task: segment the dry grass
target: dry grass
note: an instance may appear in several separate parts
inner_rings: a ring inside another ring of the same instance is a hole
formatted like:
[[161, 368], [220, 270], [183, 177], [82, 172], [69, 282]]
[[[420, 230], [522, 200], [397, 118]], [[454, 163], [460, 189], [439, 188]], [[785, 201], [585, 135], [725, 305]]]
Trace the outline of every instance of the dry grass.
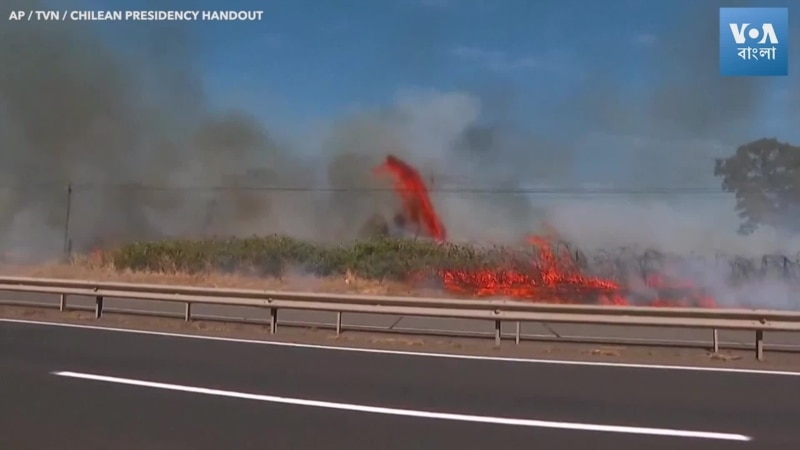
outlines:
[[[341, 277], [317, 277], [301, 274], [289, 274], [279, 278], [269, 278], [235, 274], [213, 273], [192, 274], [176, 272], [136, 272], [129, 270], [117, 270], [111, 265], [105, 265], [90, 257], [75, 259], [72, 263], [52, 263], [37, 265], [0, 265], [0, 275], [11, 276], [70, 279], [140, 283], [182, 285], [211, 287], [253, 289], [367, 294], [372, 295], [433, 295], [435, 291], [415, 288], [401, 283], [368, 280], [349, 273]], [[437, 296], [443, 294], [436, 291]]]

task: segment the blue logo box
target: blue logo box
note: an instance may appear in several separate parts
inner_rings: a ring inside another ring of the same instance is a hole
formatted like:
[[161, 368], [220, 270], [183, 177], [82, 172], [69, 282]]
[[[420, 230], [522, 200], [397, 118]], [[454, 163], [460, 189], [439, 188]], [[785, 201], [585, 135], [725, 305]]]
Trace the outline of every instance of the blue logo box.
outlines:
[[720, 75], [725, 76], [788, 76], [789, 35], [788, 30], [788, 8], [720, 8], [719, 22], [720, 34]]

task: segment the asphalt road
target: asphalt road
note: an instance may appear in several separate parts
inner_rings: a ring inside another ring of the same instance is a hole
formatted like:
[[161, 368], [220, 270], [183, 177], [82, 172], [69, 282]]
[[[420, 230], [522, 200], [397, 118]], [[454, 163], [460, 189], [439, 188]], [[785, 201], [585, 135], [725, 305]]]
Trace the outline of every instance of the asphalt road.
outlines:
[[798, 389], [800, 377], [773, 375], [527, 363], [416, 356], [229, 342], [2, 322], [0, 326], [0, 448], [14, 450], [56, 448], [65, 450], [266, 448], [273, 449], [484, 449], [488, 448], [629, 449], [786, 449], [800, 446]]
[[[599, 340], [619, 340], [626, 342], [648, 344], [670, 343], [710, 346], [712, 341], [711, 330], [672, 328], [563, 324], [523, 323], [520, 331], [525, 337], [561, 340], [577, 339], [585, 342], [586, 338]], [[343, 326], [355, 329], [404, 331], [416, 333], [465, 332], [493, 336], [493, 324], [487, 321], [364, 314], [344, 314]], [[196, 305], [193, 309], [193, 314], [229, 318], [268, 321], [268, 311], [253, 308], [231, 307], [211, 305]], [[127, 299], [107, 299], [105, 308], [121, 308], [134, 311], [151, 311], [171, 313], [182, 316], [183, 305], [163, 302], [145, 302]], [[304, 311], [280, 311], [279, 322], [335, 326], [335, 313]], [[765, 336], [765, 343], [774, 348], [800, 349], [800, 333], [767, 332]], [[0, 302], [9, 300], [17, 302], [58, 305], [58, 296], [10, 292], [0, 292]], [[722, 345], [754, 346], [754, 332], [721, 330], [718, 335]], [[90, 307], [94, 305], [93, 297], [69, 297], [68, 305]], [[510, 336], [515, 333], [515, 324], [503, 323], [503, 332]]]

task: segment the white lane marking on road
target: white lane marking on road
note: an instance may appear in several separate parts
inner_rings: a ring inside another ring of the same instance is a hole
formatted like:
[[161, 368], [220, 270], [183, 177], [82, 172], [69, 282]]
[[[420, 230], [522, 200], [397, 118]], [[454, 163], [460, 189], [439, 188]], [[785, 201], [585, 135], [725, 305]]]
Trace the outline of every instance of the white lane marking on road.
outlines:
[[542, 420], [486, 416], [426, 411], [373, 406], [256, 394], [173, 384], [68, 371], [60, 371], [51, 373], [56, 376], [166, 390], [250, 400], [291, 405], [367, 413], [479, 423], [572, 430], [635, 434], [658, 436], [740, 441], [751, 441], [752, 437], [739, 434], [658, 428], [547, 421]]
[[362, 353], [469, 360], [496, 362], [542, 364], [619, 368], [668, 370], [727, 373], [784, 376], [800, 376], [800, 372], [711, 367], [649, 364], [621, 363], [589, 361], [521, 358], [455, 354], [451, 353], [413, 352], [408, 351], [324, 345], [237, 338], [230, 338], [215, 336], [162, 332], [143, 330], [75, 324], [59, 322], [33, 321], [29, 320], [0, 318], [0, 322], [82, 329], [155, 336], [205, 340], [234, 343], [252, 344], [294, 348], [340, 351]]

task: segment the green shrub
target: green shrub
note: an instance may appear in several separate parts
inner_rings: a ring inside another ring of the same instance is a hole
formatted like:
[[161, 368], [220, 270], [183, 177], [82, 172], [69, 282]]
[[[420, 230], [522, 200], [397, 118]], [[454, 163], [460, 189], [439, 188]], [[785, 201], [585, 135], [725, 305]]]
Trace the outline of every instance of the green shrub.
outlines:
[[507, 252], [499, 248], [483, 249], [475, 247], [447, 243], [441, 244], [429, 241], [380, 237], [343, 244], [315, 244], [279, 235], [270, 236], [219, 240], [177, 240], [131, 243], [110, 251], [108, 256], [116, 268], [141, 271], [197, 273], [207, 271], [230, 272], [245, 272], [266, 276], [278, 276], [290, 269], [296, 269], [320, 276], [342, 274], [349, 271], [363, 278], [404, 280], [413, 275], [439, 269], [472, 269], [485, 267], [502, 262]]
[[[131, 243], [106, 252], [104, 260], [113, 262], [115, 268], [139, 271], [196, 273], [213, 271], [245, 273], [260, 276], [280, 276], [288, 270], [298, 270], [319, 276], [340, 275], [350, 272], [367, 279], [407, 280], [411, 277], [430, 275], [441, 269], [457, 270], [508, 269], [530, 274], [535, 271], [536, 250], [532, 246], [506, 247], [499, 246], [487, 247], [397, 238], [380, 237], [339, 244], [318, 244], [279, 235], [261, 237], [189, 240], [175, 240]], [[693, 257], [683, 257], [650, 251], [638, 252], [628, 248], [615, 251], [598, 251], [590, 256], [559, 242], [552, 250], [569, 253], [581, 271], [622, 281], [633, 274], [643, 275], [659, 271], [672, 262], [690, 263]], [[744, 281], [767, 277], [798, 280], [800, 276], [800, 265], [798, 261], [777, 255], [751, 259], [732, 256], [718, 256], [694, 262], [701, 264], [714, 264], [726, 268], [732, 280]]]

